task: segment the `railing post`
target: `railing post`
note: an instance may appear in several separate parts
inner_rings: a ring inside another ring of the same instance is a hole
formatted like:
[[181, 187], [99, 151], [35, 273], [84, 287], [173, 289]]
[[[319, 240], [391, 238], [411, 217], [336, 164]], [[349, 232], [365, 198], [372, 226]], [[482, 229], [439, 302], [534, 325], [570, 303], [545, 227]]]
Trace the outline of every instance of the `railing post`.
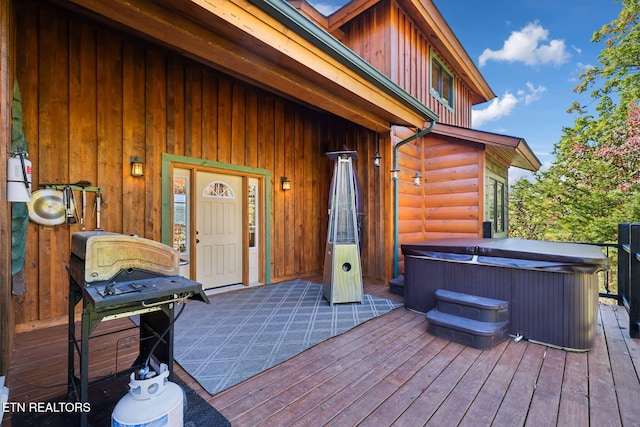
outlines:
[[629, 242], [630, 236], [630, 224], [626, 223], [620, 223], [618, 227], [618, 305], [623, 305], [629, 300], [629, 276], [630, 272], [629, 268], [630, 262]]
[[630, 237], [630, 262], [629, 301], [629, 317], [630, 321], [629, 328], [629, 333], [632, 338], [640, 338], [640, 251], [640, 223], [631, 224]]

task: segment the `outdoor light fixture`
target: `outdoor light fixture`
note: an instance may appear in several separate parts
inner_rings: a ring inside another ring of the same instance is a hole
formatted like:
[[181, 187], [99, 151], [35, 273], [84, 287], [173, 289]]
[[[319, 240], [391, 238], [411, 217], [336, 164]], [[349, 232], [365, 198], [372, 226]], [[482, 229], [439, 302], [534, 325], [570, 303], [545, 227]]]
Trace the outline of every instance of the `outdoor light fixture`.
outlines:
[[282, 176], [284, 177], [281, 177], [281, 182], [282, 190], [286, 191], [291, 189], [291, 182], [286, 176]]
[[392, 174], [392, 179], [397, 181], [398, 179], [398, 174], [399, 170], [397, 169], [395, 169], [390, 171]]
[[140, 177], [144, 175], [144, 171], [142, 159], [138, 156], [132, 156], [130, 157], [131, 169], [131, 176], [136, 177]]
[[375, 154], [373, 158], [375, 168], [376, 167], [380, 167], [381, 163], [381, 158], [382, 158], [379, 153], [379, 134], [376, 134], [376, 141]]
[[381, 163], [381, 158], [382, 158], [379, 154], [377, 150], [373, 158], [375, 168], [376, 167], [380, 167]]
[[416, 172], [416, 173], [413, 178], [414, 180], [414, 186], [420, 186], [421, 184], [421, 178], [422, 178], [420, 173]]

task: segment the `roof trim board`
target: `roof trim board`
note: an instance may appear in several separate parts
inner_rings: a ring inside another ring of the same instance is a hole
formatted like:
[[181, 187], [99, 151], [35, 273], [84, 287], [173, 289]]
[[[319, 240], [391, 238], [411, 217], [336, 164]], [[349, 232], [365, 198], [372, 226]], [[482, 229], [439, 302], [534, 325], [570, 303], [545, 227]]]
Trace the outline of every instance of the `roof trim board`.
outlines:
[[453, 61], [462, 73], [458, 76], [469, 82], [471, 86], [482, 98], [477, 100], [479, 104], [497, 97], [486, 81], [440, 12], [431, 0], [396, 0], [401, 4], [406, 5], [413, 8], [417, 16], [423, 20], [428, 26], [435, 36], [437, 41], [443, 44], [445, 50], [440, 54]]
[[474, 142], [486, 146], [489, 151], [508, 161], [510, 165], [532, 171], [536, 171], [540, 169], [541, 163], [523, 138], [509, 136], [449, 125], [439, 123], [434, 129], [432, 133], [436, 135], [444, 136], [463, 141]]
[[285, 0], [248, 0], [253, 4], [275, 18], [314, 45], [319, 48], [366, 80], [407, 106], [422, 114], [430, 121], [437, 121], [438, 115], [387, 77], [381, 72], [327, 32], [300, 13], [290, 4]]
[[154, 41], [243, 80], [331, 113], [376, 131], [389, 127], [393, 122], [422, 128], [426, 121], [437, 121], [437, 115], [322, 29], [284, 0], [222, 0], [214, 2], [201, 0], [68, 0], [103, 19], [116, 23]]
[[[467, 82], [476, 95], [473, 100], [474, 105], [488, 101], [496, 97], [494, 93], [440, 12], [431, 0], [389, 0], [402, 6], [426, 35], [430, 37], [440, 56], [449, 61], [455, 66], [457, 77]], [[352, 0], [328, 17], [330, 31], [338, 31], [340, 27], [382, 0]]]

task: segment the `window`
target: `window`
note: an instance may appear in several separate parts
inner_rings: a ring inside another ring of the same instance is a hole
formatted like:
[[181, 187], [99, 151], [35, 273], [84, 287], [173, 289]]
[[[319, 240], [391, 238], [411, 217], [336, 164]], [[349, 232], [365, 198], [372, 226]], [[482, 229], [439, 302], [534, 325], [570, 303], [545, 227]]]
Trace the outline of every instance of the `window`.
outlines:
[[223, 182], [217, 181], [209, 183], [204, 189], [202, 195], [203, 197], [222, 198], [235, 199], [235, 194], [233, 190], [230, 186]]
[[431, 70], [431, 94], [435, 97], [439, 99], [442, 103], [451, 108], [453, 108], [453, 76], [441, 62], [432, 53]]
[[188, 251], [187, 245], [188, 241], [188, 198], [189, 178], [188, 171], [176, 169], [174, 173], [173, 186], [173, 205], [174, 209], [173, 216], [173, 247], [183, 255]]
[[249, 247], [254, 248], [257, 246], [256, 243], [257, 210], [257, 184], [250, 184], [248, 188], [248, 209], [249, 241]]
[[486, 193], [487, 203], [486, 209], [487, 221], [492, 223], [492, 233], [493, 237], [505, 237], [507, 233], [507, 202], [506, 204], [507, 192], [506, 185], [504, 179], [493, 176], [489, 176], [487, 179], [487, 189]]

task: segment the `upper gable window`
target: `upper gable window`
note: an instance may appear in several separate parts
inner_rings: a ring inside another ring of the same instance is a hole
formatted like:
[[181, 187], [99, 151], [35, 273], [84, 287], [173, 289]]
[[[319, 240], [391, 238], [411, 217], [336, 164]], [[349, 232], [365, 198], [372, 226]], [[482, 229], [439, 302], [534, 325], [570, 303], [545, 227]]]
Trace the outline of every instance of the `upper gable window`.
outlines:
[[444, 104], [453, 109], [453, 95], [454, 97], [453, 88], [454, 87], [453, 80], [453, 75], [436, 56], [432, 53], [431, 68], [431, 94], [438, 99]]

